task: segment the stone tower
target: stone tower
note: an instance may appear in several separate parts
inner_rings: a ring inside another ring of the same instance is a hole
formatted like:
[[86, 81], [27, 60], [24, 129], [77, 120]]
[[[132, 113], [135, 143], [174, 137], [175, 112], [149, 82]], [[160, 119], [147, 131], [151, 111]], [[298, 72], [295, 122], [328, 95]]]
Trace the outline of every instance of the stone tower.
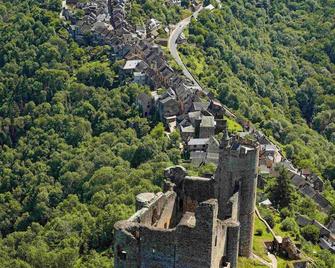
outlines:
[[257, 143], [250, 141], [243, 140], [237, 136], [229, 137], [226, 129], [220, 147], [220, 154], [219, 165], [215, 174], [216, 192], [216, 196], [218, 200], [219, 206], [218, 218], [223, 220], [231, 217], [233, 213], [231, 198], [234, 194], [238, 193], [239, 197], [239, 202], [237, 212], [237, 219], [240, 223], [239, 256], [250, 257], [252, 252], [252, 246], [255, 206], [257, 183], [257, 172], [259, 153], [259, 147]]
[[238, 256], [250, 257], [252, 250], [252, 245], [259, 148], [257, 143], [242, 139], [236, 136], [229, 137], [226, 129], [221, 143], [219, 164], [215, 175], [210, 177], [202, 177], [188, 176], [186, 169], [181, 166], [170, 167], [164, 171], [166, 179], [163, 193], [143, 193], [137, 196], [137, 212], [127, 220], [116, 223], [114, 227], [114, 253], [115, 268], [145, 268], [150, 267], [173, 268], [237, 268], [238, 262]]

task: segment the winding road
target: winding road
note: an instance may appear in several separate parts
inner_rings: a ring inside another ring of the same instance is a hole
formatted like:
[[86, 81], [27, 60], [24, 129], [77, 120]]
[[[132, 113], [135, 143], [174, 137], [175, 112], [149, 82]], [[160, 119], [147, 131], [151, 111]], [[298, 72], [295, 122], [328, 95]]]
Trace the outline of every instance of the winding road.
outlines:
[[[180, 67], [182, 68], [183, 74], [193, 82], [199, 90], [203, 90], [198, 82], [182, 61], [179, 55], [177, 47], [177, 40], [180, 35], [189, 24], [190, 24], [192, 17], [196, 18], [201, 11], [203, 10], [203, 6], [199, 6], [201, 7], [190, 16], [181, 21], [176, 25], [174, 30], [170, 34], [168, 42], [168, 48], [172, 56]], [[271, 260], [271, 264], [253, 253], [253, 257], [265, 265], [272, 268], [277, 268], [277, 260], [275, 256], [271, 254], [267, 254]], [[265, 220], [261, 218], [261, 217], [256, 207], [256, 213], [259, 218], [264, 221], [264, 222], [275, 237], [275, 234]], [[227, 107], [223, 107], [226, 109], [226, 113], [230, 116], [236, 118], [236, 115], [229, 111]]]
[[176, 25], [174, 30], [171, 33], [169, 37], [168, 44], [168, 48], [172, 56], [180, 67], [181, 67], [184, 75], [188, 78], [195, 84], [198, 89], [202, 90], [201, 86], [199, 84], [190, 72], [182, 61], [179, 55], [177, 48], [177, 40], [180, 35], [183, 31], [189, 24], [193, 16], [195, 19], [203, 8], [202, 4], [199, 9], [192, 14], [192, 16], [190, 16], [181, 21]]
[[[192, 18], [197, 18], [198, 14], [205, 8], [201, 5], [192, 15], [179, 22], [175, 27], [175, 28], [171, 33], [168, 40], [168, 48], [170, 52], [170, 53], [176, 62], [182, 69], [183, 74], [194, 83], [195, 87], [199, 90], [203, 91], [206, 95], [207, 94], [206, 92], [201, 86], [195, 78], [182, 61], [179, 55], [177, 47], [177, 40], [180, 35], [184, 30], [190, 23]], [[234, 113], [229, 110], [227, 106], [223, 105], [224, 110], [225, 108], [226, 115], [227, 115], [232, 118], [237, 118], [237, 117]]]

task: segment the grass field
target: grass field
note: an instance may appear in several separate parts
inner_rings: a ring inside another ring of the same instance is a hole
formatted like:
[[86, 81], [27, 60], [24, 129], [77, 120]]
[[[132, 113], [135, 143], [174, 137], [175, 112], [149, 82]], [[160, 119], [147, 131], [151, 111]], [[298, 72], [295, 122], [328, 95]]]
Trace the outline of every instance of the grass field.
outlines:
[[226, 117], [228, 130], [230, 133], [239, 132], [243, 131], [243, 130], [242, 126], [235, 121], [227, 117]]
[[251, 259], [240, 257], [238, 259], [238, 267], [241, 268], [262, 268], [266, 267], [266, 266], [258, 262], [257, 260]]
[[[258, 219], [258, 217], [256, 217], [255, 220], [254, 235], [253, 248], [253, 252], [258, 256], [264, 259], [265, 260], [270, 262], [271, 260], [268, 258], [266, 249], [264, 243], [266, 241], [271, 241], [274, 239], [273, 238], [270, 232], [268, 232], [266, 227], [263, 222]], [[256, 231], [261, 229], [262, 235], [256, 235]]]

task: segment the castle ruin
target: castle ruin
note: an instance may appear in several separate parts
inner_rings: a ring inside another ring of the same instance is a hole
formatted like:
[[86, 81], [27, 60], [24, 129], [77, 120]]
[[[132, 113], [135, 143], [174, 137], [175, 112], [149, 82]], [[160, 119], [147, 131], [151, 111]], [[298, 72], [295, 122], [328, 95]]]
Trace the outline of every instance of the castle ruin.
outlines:
[[215, 174], [211, 178], [187, 176], [186, 170], [180, 166], [171, 167], [165, 170], [166, 180], [163, 193], [144, 193], [137, 196], [137, 211], [130, 219], [115, 223], [115, 242], [114, 247], [116, 268], [233, 268], [237, 267], [238, 256], [250, 257], [252, 250], [252, 244], [259, 150], [258, 143], [244, 140], [237, 136], [229, 137], [226, 130], [220, 145], [220, 154], [218, 167]]

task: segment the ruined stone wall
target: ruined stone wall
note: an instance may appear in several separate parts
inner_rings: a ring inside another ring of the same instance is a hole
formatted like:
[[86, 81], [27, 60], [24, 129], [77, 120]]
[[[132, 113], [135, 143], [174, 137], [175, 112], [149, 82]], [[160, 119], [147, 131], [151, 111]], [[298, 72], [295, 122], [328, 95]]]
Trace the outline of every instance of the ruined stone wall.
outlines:
[[215, 135], [215, 127], [204, 127], [200, 126], [199, 131], [199, 138], [207, 138], [211, 137]]
[[114, 224], [114, 266], [117, 268], [121, 268], [125, 267], [130, 268], [138, 268], [139, 260], [138, 258], [139, 254], [139, 229], [137, 223], [132, 223], [128, 221], [121, 221]]
[[156, 224], [156, 227], [161, 228], [167, 229], [168, 228], [174, 227], [176, 221], [178, 220], [177, 215], [177, 202], [176, 193], [172, 192], [170, 192], [170, 194], [166, 196], [166, 202], [163, 210], [160, 215], [160, 217]]
[[[217, 200], [212, 199], [199, 204], [195, 212], [196, 224], [194, 228], [185, 225], [177, 226], [177, 232], [176, 268], [219, 268], [219, 264], [224, 251], [225, 239], [225, 229], [223, 229], [221, 225], [218, 225], [217, 217], [218, 209]], [[218, 231], [219, 228], [220, 234]]]
[[173, 267], [178, 268], [220, 268], [225, 250], [226, 240], [226, 232], [227, 228], [223, 222], [217, 219], [218, 209], [217, 200], [212, 199], [205, 202], [200, 203], [194, 213], [187, 213], [186, 219], [179, 224], [176, 228], [164, 229], [127, 221], [118, 222], [115, 226], [115, 268], [137, 268], [139, 267], [144, 268], [169, 268]]
[[198, 203], [203, 202], [214, 197], [214, 182], [211, 178], [207, 178], [197, 177], [186, 176], [183, 182], [183, 185], [179, 192], [178, 196], [180, 197], [183, 203], [183, 212], [189, 211], [194, 212], [196, 207]]
[[155, 267], [167, 268], [174, 267], [175, 263], [175, 229], [170, 229], [164, 230], [152, 227], [141, 226], [140, 231], [140, 237], [139, 252], [141, 265], [139, 266], [142, 268], [157, 268]]
[[135, 213], [129, 220], [131, 221], [140, 223], [148, 225], [158, 225], [166, 228], [170, 226], [170, 222], [173, 221], [173, 218], [176, 214], [175, 207], [176, 193], [171, 191], [163, 194], [161, 192], [148, 206], [144, 207]]

